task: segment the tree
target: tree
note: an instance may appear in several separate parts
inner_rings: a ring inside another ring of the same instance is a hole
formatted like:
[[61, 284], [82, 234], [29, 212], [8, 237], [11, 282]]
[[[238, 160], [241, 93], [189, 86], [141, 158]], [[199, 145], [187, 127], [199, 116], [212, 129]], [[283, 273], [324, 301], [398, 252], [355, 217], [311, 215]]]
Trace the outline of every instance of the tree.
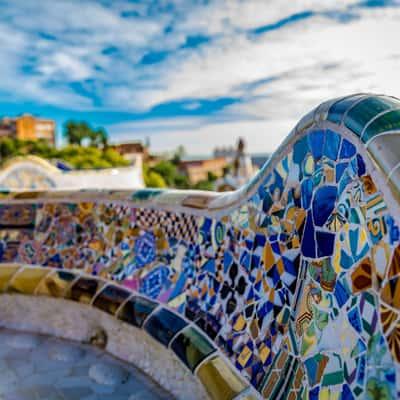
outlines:
[[92, 169], [116, 167], [129, 165], [129, 161], [127, 160], [116, 151], [110, 148], [105, 149], [101, 149], [94, 147], [81, 147], [74, 145], [70, 145], [60, 150], [57, 157], [67, 162], [75, 168], [82, 169]]
[[70, 121], [66, 123], [65, 128], [64, 134], [67, 139], [69, 144], [79, 145], [80, 146], [82, 145], [82, 141], [87, 137], [88, 133], [89, 126], [85, 123], [78, 123], [74, 121]]
[[84, 122], [68, 121], [65, 126], [64, 135], [67, 139], [69, 144], [82, 146], [83, 142], [87, 140], [90, 146], [95, 147], [102, 148], [106, 148], [108, 144], [108, 136], [104, 128], [92, 129], [88, 123], [83, 121]]
[[108, 136], [104, 128], [99, 128], [96, 130], [92, 130], [89, 137], [91, 146], [101, 148], [107, 148], [108, 144]]
[[214, 172], [209, 171], [207, 173], [207, 181], [214, 182], [219, 178], [213, 173]]
[[177, 175], [178, 175], [176, 166], [171, 162], [166, 160], [161, 160], [156, 166], [152, 168], [152, 170], [162, 176], [164, 180], [170, 188], [175, 186], [175, 179]]
[[183, 157], [186, 155], [186, 150], [184, 146], [182, 145], [180, 145], [176, 150], [172, 157], [171, 162], [177, 166], [178, 166]]
[[11, 156], [15, 154], [17, 150], [17, 148], [16, 144], [14, 140], [10, 138], [5, 138], [0, 141], [0, 155], [2, 160]]
[[154, 171], [150, 171], [146, 174], [144, 174], [144, 181], [146, 186], [150, 188], [166, 188], [167, 186], [163, 177]]

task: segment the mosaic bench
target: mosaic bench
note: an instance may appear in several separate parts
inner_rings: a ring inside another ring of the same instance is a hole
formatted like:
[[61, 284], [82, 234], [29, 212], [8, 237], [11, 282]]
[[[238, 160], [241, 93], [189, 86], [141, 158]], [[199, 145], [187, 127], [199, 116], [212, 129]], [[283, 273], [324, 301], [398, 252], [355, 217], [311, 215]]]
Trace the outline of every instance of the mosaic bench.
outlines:
[[400, 237], [399, 226], [400, 154], [400, 101], [390, 97], [359, 94], [324, 103], [304, 117], [251, 183], [237, 192], [223, 194], [173, 190], [42, 192], [2, 192], [0, 199], [0, 285], [2, 300], [0, 324], [7, 327], [36, 331], [84, 341], [101, 341], [106, 350], [139, 366], [178, 398], [249, 399], [263, 398], [280, 399], [382, 399], [397, 398], [400, 393]]
[[48, 161], [40, 157], [33, 155], [17, 156], [7, 160], [0, 168], [0, 191], [7, 190], [54, 190], [59, 189], [78, 190], [87, 188], [89, 184], [92, 189], [96, 188], [121, 189], [141, 189], [145, 187], [143, 179], [142, 162], [142, 158], [138, 155], [131, 165], [123, 167], [98, 169], [72, 170], [67, 166], [59, 162], [54, 165]]

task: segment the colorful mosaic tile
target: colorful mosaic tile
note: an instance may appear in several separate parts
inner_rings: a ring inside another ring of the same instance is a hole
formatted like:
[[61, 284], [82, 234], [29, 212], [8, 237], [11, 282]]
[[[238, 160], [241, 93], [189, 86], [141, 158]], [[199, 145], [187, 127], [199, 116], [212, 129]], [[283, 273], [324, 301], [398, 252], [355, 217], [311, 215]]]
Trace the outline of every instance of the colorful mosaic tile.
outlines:
[[[64, 279], [50, 274], [43, 278], [36, 292], [41, 294], [66, 292], [65, 297], [93, 305], [117, 316], [122, 320], [147, 330], [163, 344], [171, 347], [189, 368], [197, 371], [215, 398], [233, 398], [249, 383], [260, 396], [267, 398], [346, 398], [397, 398], [399, 393], [400, 355], [400, 240], [397, 210], [397, 183], [390, 178], [399, 166], [380, 159], [369, 147], [377, 137], [397, 125], [392, 114], [399, 102], [391, 98], [359, 95], [324, 105], [301, 121], [294, 133], [249, 186], [233, 194], [209, 195], [180, 192], [140, 191], [128, 195], [120, 192], [98, 194], [96, 199], [91, 193], [25, 194], [25, 204], [13, 202], [17, 195], [4, 193], [5, 203], [0, 205], [0, 262], [6, 264], [0, 271], [0, 281], [11, 279], [10, 290], [20, 290], [24, 283], [15, 277], [9, 263], [26, 263], [94, 275], [95, 278], [81, 277], [66, 288]], [[222, 359], [228, 359], [231, 367], [222, 369], [212, 383], [213, 375]], [[103, 280], [119, 284], [119, 290], [103, 286]], [[219, 355], [203, 361], [215, 346]], [[201, 330], [209, 338], [205, 341], [195, 335]], [[157, 310], [157, 304], [164, 304], [169, 311]], [[378, 113], [387, 113], [387, 119], [375, 118]], [[26, 286], [23, 293], [33, 293], [32, 287]], [[129, 297], [127, 290], [141, 295]], [[225, 382], [233, 382], [231, 388], [226, 388]], [[190, 320], [192, 332], [185, 328]], [[225, 385], [219, 389], [219, 379]]]

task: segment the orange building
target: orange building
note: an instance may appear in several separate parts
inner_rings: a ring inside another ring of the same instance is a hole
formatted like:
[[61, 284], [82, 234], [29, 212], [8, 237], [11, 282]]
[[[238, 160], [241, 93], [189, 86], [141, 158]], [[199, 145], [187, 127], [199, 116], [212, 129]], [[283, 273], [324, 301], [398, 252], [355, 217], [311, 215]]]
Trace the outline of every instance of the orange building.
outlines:
[[228, 165], [227, 161], [225, 157], [220, 157], [216, 158], [197, 160], [189, 160], [181, 161], [179, 165], [179, 171], [187, 176], [190, 182], [194, 184], [200, 181], [206, 180], [208, 177], [208, 173], [211, 173], [218, 177], [222, 176], [224, 172], [224, 168]]
[[0, 138], [5, 137], [16, 138], [24, 140], [37, 140], [41, 139], [46, 140], [50, 145], [55, 145], [55, 121], [48, 119], [40, 119], [28, 114], [25, 114], [15, 118], [6, 117], [0, 120]]

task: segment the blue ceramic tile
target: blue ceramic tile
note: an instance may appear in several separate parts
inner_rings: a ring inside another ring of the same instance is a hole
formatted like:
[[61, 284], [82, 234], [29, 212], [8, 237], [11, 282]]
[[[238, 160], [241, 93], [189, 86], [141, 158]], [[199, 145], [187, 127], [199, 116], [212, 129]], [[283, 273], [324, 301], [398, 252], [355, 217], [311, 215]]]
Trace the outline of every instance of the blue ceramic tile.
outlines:
[[141, 327], [146, 319], [154, 310], [157, 306], [157, 303], [145, 298], [135, 296], [126, 302], [118, 313], [118, 318], [125, 322], [126, 322], [137, 327]]
[[337, 159], [340, 147], [341, 141], [340, 135], [333, 131], [328, 129], [326, 132], [326, 137], [324, 145], [324, 155], [334, 161]]
[[157, 298], [163, 288], [167, 286], [169, 282], [168, 278], [169, 274], [169, 270], [168, 267], [162, 265], [155, 268], [148, 273], [144, 278], [140, 289], [140, 293], [145, 295], [153, 299]]
[[343, 159], [349, 158], [355, 155], [356, 151], [356, 149], [354, 145], [345, 139], [343, 139], [340, 152], [340, 158]]
[[362, 158], [359, 154], [357, 154], [357, 158], [358, 174], [359, 177], [363, 176], [366, 172], [366, 169], [365, 164]]
[[306, 221], [304, 229], [303, 236], [307, 238], [307, 240], [302, 240], [301, 245], [302, 254], [306, 257], [316, 258], [316, 248], [315, 237], [314, 224], [313, 224], [311, 212], [309, 211], [307, 215]]
[[339, 307], [341, 307], [346, 303], [350, 296], [345, 287], [340, 281], [337, 281], [335, 287], [334, 291], [334, 295], [338, 304]]
[[309, 151], [307, 136], [304, 137], [294, 144], [293, 157], [293, 162], [297, 164], [301, 165], [306, 156], [306, 155]]
[[321, 157], [323, 153], [324, 145], [324, 138], [325, 134], [324, 131], [320, 130], [319, 131], [315, 131], [310, 133], [308, 136], [308, 145], [315, 160], [319, 160]]
[[302, 181], [301, 186], [301, 193], [302, 207], [307, 210], [310, 206], [312, 196], [313, 188], [313, 183], [311, 179], [307, 178]]
[[336, 166], [336, 183], [338, 183], [342, 176], [344, 171], [345, 171], [348, 166], [348, 162], [344, 162], [342, 163], [338, 163]]
[[153, 337], [158, 341], [164, 345], [167, 346], [176, 333], [180, 331], [187, 326], [187, 322], [183, 319], [169, 310], [161, 308], [156, 311], [149, 319], [145, 324], [144, 329]]
[[332, 255], [333, 253], [334, 247], [335, 235], [334, 233], [318, 231], [316, 232], [317, 250], [318, 257], [327, 257]]
[[314, 224], [317, 226], [322, 226], [325, 224], [335, 207], [336, 198], [337, 194], [337, 188], [334, 186], [323, 186], [316, 191], [313, 199], [312, 208]]

